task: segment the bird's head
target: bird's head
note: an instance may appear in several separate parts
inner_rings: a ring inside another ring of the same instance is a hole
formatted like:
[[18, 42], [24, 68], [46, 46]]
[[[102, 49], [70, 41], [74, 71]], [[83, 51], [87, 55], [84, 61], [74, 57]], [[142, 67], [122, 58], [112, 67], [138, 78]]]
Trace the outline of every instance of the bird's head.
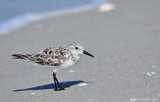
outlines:
[[77, 56], [81, 54], [85, 54], [94, 58], [94, 56], [86, 51], [84, 50], [84, 46], [79, 44], [80, 43], [73, 43], [69, 45], [69, 49], [72, 53], [73, 55]]

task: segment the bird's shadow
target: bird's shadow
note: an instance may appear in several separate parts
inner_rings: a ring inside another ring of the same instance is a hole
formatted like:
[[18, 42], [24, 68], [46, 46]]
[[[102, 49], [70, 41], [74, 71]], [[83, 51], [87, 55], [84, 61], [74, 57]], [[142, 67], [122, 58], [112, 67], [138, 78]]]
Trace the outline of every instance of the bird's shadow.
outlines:
[[[42, 90], [51, 89], [55, 89], [55, 85], [52, 83], [50, 84], [48, 84], [39, 86], [31, 87], [32, 88], [18, 89], [12, 91], [14, 92], [23, 91], [36, 90]], [[59, 83], [63, 86], [61, 87], [63, 87], [67, 88], [74, 85], [81, 83], [84, 83], [84, 81], [80, 80], [76, 81], [68, 81]]]

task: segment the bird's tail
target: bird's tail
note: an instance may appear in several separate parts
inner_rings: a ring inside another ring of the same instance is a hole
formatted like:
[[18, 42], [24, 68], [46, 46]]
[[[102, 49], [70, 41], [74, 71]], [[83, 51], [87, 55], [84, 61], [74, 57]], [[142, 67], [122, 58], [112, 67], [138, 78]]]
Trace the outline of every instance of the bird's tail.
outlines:
[[32, 56], [28, 54], [22, 55], [24, 54], [13, 54], [11, 55], [15, 58], [12, 59], [28, 59], [30, 57], [28, 56]]

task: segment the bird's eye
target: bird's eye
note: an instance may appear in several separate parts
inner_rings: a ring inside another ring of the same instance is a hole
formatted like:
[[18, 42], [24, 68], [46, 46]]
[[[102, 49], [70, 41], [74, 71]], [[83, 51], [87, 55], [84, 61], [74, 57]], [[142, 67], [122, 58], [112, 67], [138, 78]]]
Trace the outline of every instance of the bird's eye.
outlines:
[[76, 51], [78, 48], [79, 47], [75, 47]]

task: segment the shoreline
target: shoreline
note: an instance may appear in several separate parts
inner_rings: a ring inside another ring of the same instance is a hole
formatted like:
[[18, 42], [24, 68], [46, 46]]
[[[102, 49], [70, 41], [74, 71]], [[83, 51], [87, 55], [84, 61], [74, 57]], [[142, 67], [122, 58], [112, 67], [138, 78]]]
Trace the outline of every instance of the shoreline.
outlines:
[[50, 11], [43, 13], [30, 13], [22, 14], [6, 21], [4, 21], [1, 23], [0, 24], [0, 35], [4, 35], [23, 26], [32, 22], [34, 22], [49, 18], [50, 17], [66, 14], [80, 12], [89, 10], [95, 8], [100, 5], [108, 1], [106, 0], [102, 0], [98, 1], [96, 0], [92, 0], [92, 2], [91, 3], [78, 6], [65, 9], [56, 10]]

